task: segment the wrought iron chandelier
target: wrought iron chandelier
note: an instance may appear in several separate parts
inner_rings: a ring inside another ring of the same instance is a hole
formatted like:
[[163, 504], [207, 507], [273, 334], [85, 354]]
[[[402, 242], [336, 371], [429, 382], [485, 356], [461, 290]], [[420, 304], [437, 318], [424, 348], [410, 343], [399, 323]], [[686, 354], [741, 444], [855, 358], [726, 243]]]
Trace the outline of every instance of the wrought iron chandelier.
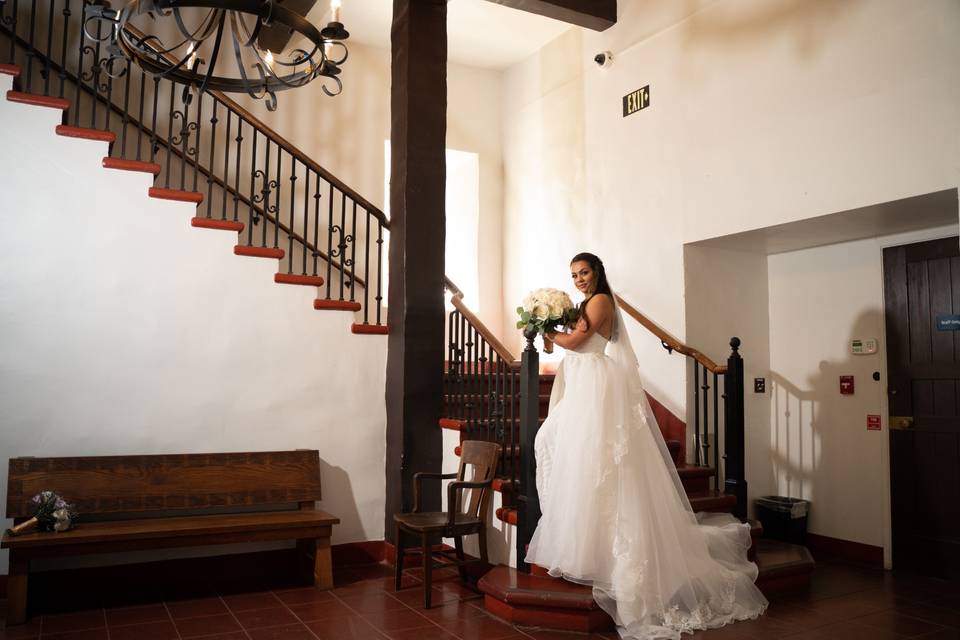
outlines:
[[[331, 0], [331, 21], [321, 31], [303, 17], [314, 3], [310, 0], [134, 0], [118, 11], [101, 4], [88, 5], [85, 10], [84, 32], [88, 38], [107, 43], [108, 54], [101, 63], [104, 71], [115, 78], [126, 73], [126, 60], [131, 61], [150, 73], [198, 89], [245, 93], [256, 99], [262, 99], [272, 112], [277, 106], [277, 92], [303, 86], [317, 78], [323, 77], [322, 91], [330, 97], [342, 92], [341, 67], [349, 55], [344, 41], [350, 36], [340, 21], [340, 0]], [[156, 31], [162, 28], [174, 35], [168, 46]], [[282, 52], [290, 39], [296, 38], [296, 45]], [[109, 33], [103, 34], [102, 23], [110, 24]], [[136, 20], [148, 15], [153, 21]]]

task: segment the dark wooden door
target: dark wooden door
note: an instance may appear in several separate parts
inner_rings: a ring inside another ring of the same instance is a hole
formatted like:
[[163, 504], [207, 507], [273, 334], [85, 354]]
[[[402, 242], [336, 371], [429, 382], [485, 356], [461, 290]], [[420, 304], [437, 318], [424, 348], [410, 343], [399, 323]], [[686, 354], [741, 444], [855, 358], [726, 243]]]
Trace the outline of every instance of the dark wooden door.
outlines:
[[960, 316], [960, 244], [957, 237], [884, 249], [885, 301], [890, 412], [890, 443], [893, 568], [960, 580], [960, 398], [960, 332], [949, 316]]

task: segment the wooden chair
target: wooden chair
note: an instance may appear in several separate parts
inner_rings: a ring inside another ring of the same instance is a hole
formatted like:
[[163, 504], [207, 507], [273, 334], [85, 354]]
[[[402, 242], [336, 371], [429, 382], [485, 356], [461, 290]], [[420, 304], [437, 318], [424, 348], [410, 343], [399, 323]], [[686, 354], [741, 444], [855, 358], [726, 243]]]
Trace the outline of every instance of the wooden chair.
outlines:
[[[461, 579], [466, 580], [465, 560], [462, 536], [477, 534], [479, 538], [480, 562], [487, 563], [486, 526], [492, 484], [501, 450], [499, 444], [483, 441], [464, 441], [461, 445], [460, 465], [457, 473], [445, 474], [419, 472], [414, 475], [414, 509], [412, 513], [394, 514], [397, 526], [396, 549], [395, 589], [400, 590], [405, 552], [404, 533], [420, 536], [424, 576], [424, 605], [428, 610], [431, 605], [432, 571], [434, 567], [458, 566]], [[447, 512], [421, 512], [421, 484], [424, 479], [455, 479], [448, 487]], [[449, 552], [436, 552], [446, 558], [449, 562], [434, 564], [431, 541], [439, 537], [451, 537], [455, 539], [455, 559], [449, 557]], [[462, 505], [464, 489], [471, 489], [468, 504]], [[467, 480], [467, 466], [473, 467], [472, 476]]]

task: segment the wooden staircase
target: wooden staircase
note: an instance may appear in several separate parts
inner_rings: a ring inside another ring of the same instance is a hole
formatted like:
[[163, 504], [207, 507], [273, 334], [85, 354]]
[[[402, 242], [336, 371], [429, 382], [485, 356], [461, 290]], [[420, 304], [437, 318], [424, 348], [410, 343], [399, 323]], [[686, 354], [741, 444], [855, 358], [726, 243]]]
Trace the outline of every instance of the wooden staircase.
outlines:
[[[484, 595], [484, 606], [489, 612], [514, 624], [534, 626], [550, 629], [587, 632], [613, 629], [613, 621], [595, 602], [590, 588], [549, 576], [543, 568], [532, 565], [530, 574], [501, 564], [488, 572], [478, 581], [478, 587]], [[756, 521], [749, 521], [751, 526], [751, 543], [747, 558], [757, 563], [759, 571], [757, 585], [767, 596], [805, 589], [815, 565], [812, 557], [805, 547], [764, 539], [762, 525]], [[683, 422], [650, 397], [658, 422], [667, 444], [694, 512], [732, 512], [736, 505], [736, 497], [718, 490], [714, 485], [715, 474], [713, 467], [689, 465], [684, 462], [682, 442], [672, 438], [678, 435], [683, 438]], [[503, 476], [494, 481], [493, 487], [501, 496], [502, 507], [496, 510], [495, 517], [507, 524], [516, 526], [518, 520], [513, 481]], [[547, 415], [554, 374], [541, 374], [539, 391], [540, 423]], [[466, 433], [465, 421], [444, 419], [440, 423], [441, 428], [458, 430], [462, 442]], [[518, 442], [510, 448], [510, 456], [522, 455]]]

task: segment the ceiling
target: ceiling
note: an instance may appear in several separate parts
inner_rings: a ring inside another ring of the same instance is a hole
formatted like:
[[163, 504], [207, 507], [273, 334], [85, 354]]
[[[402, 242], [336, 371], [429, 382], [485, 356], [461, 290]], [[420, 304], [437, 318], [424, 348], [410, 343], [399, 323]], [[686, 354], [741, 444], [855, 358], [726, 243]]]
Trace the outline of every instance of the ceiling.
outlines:
[[[503, 69], [529, 56], [573, 26], [548, 18], [504, 7], [485, 0], [448, 0], [448, 61], [466, 65], [494, 69]], [[392, 0], [342, 0], [342, 20], [350, 34], [350, 41], [381, 48], [390, 49], [390, 31], [392, 20]], [[329, 0], [319, 0], [309, 15], [313, 24], [324, 23], [329, 19]]]

